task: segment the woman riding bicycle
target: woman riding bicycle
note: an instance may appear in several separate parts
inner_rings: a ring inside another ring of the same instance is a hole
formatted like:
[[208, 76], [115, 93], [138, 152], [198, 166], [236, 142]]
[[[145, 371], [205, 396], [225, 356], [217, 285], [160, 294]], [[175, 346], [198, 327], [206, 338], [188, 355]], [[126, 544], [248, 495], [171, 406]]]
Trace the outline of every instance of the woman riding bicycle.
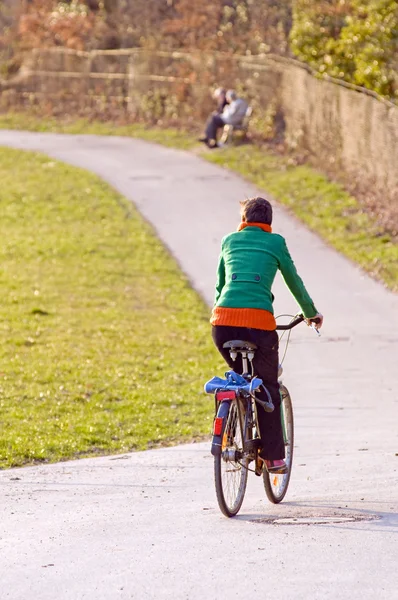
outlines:
[[[256, 344], [257, 348], [253, 362], [255, 375], [262, 379], [271, 396], [275, 408], [273, 412], [258, 411], [258, 417], [262, 447], [260, 454], [269, 472], [282, 472], [286, 469], [284, 441], [279, 407], [281, 403], [278, 380], [279, 359], [278, 354], [278, 338], [273, 310], [273, 296], [271, 289], [277, 270], [280, 270], [286, 283], [302, 310], [308, 325], [316, 319], [316, 327], [321, 328], [324, 318], [317, 310], [297, 272], [283, 237], [272, 233], [272, 207], [269, 201], [258, 196], [241, 202], [241, 222], [237, 231], [224, 237], [221, 244], [221, 253], [218, 266], [215, 303], [211, 318], [213, 341], [230, 367], [242, 374], [242, 360], [232, 361], [228, 349], [222, 347], [228, 340], [239, 339]], [[256, 394], [262, 400], [267, 401], [266, 391], [262, 390]]]

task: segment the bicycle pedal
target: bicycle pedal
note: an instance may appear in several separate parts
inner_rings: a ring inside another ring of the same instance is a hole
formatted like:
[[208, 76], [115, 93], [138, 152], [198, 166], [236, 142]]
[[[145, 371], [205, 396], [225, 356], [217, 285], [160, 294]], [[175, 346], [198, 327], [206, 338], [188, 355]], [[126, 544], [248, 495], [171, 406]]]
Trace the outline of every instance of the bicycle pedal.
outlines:
[[261, 459], [257, 458], [256, 460], [255, 469], [255, 473], [257, 476], [261, 476], [263, 472], [264, 463], [263, 462]]
[[269, 475], [280, 475], [285, 474], [289, 471], [288, 470], [287, 466], [281, 468], [273, 470], [272, 468], [270, 469], [267, 468], [267, 473], [268, 471]]

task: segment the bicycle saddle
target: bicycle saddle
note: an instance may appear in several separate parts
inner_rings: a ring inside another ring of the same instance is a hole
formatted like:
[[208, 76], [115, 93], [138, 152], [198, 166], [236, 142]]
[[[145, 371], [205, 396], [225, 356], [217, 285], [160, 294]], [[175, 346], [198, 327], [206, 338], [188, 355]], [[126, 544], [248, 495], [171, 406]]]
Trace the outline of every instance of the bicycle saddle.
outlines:
[[241, 340], [232, 340], [223, 344], [223, 348], [227, 348], [232, 349], [236, 351], [247, 350], [256, 350], [257, 346], [253, 343]]

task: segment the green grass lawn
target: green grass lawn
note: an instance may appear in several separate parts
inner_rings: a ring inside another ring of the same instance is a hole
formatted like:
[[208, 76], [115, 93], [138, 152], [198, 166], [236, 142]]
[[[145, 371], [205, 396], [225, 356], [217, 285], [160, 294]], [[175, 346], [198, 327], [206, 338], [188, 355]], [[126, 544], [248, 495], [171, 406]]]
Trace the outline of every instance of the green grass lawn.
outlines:
[[208, 308], [191, 288], [175, 262], [132, 206], [98, 178], [81, 170], [58, 163], [44, 156], [0, 148], [0, 200], [2, 217], [0, 221], [1, 348], [0, 379], [0, 467], [146, 448], [162, 443], [169, 444], [211, 433], [213, 400], [202, 392], [204, 381], [224, 367], [211, 341]]
[[[258, 186], [266, 190], [335, 248], [394, 291], [398, 291], [398, 246], [397, 241], [380, 229], [356, 199], [348, 194], [339, 184], [331, 182], [326, 176], [307, 166], [296, 166], [286, 157], [274, 154], [267, 148], [260, 148], [252, 144], [234, 145], [227, 149], [201, 153], [203, 158], [239, 173]], [[40, 119], [25, 113], [0, 115], [0, 128], [23, 129], [38, 131], [55, 131], [69, 133], [89, 133], [107, 135], [125, 135], [135, 137], [177, 148], [196, 151], [195, 137], [191, 134], [172, 129], [149, 128], [139, 124], [116, 126], [111, 123], [88, 122], [83, 120], [69, 122], [52, 119]]]

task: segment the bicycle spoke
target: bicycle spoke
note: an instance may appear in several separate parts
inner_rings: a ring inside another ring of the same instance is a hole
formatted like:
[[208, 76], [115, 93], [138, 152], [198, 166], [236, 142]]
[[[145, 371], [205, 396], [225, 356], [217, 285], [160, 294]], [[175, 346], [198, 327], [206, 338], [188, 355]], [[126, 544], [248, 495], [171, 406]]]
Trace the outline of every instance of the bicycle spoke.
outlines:
[[242, 433], [239, 418], [239, 414], [237, 403], [233, 402], [231, 404], [224, 433], [221, 456], [215, 457], [215, 475], [217, 496], [221, 510], [228, 516], [232, 516], [237, 513], [241, 505], [245, 491], [247, 479], [247, 468], [241, 464], [242, 459], [243, 445]]

